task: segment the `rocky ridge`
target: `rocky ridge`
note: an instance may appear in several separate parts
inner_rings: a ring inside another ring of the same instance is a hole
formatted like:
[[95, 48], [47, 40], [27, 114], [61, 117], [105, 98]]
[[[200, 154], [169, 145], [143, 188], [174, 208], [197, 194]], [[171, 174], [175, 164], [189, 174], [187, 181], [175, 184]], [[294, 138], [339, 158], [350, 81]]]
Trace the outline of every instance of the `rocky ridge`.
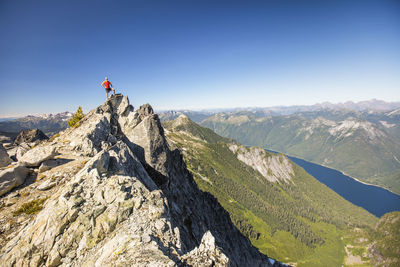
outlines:
[[[44, 195], [49, 192], [40, 212], [19, 225], [6, 239], [5, 244], [0, 251], [0, 265], [29, 266], [191, 266], [283, 266], [257, 251], [233, 225], [228, 214], [211, 195], [200, 191], [186, 167], [179, 150], [169, 145], [158, 117], [148, 104], [135, 111], [126, 96], [115, 96], [87, 114], [78, 128], [69, 128], [56, 137], [42, 143], [25, 153], [20, 160], [20, 166], [29, 167], [37, 176], [35, 182], [25, 187], [33, 190], [44, 190]], [[18, 188], [6, 198], [25, 189]]]

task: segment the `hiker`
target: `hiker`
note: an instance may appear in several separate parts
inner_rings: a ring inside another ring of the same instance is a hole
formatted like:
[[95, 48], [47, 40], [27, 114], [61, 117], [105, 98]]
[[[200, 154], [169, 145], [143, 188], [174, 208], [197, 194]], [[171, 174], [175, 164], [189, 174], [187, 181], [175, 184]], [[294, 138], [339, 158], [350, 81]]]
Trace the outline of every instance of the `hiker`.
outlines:
[[109, 80], [108, 82], [108, 78], [106, 76], [105, 79], [101, 85], [101, 86], [105, 88], [106, 92], [106, 99], [108, 99], [108, 95], [111, 90], [113, 91], [113, 95], [115, 95], [115, 91], [113, 87], [112, 88], [112, 84]]

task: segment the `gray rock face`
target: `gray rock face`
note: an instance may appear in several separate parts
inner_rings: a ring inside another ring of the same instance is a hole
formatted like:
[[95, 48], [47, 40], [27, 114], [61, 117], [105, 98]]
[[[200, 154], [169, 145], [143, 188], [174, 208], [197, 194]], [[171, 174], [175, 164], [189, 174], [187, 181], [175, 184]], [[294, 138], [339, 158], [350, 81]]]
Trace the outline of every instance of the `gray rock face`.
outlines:
[[3, 146], [1, 142], [0, 144], [0, 167], [4, 167], [9, 165], [12, 162], [6, 150]]
[[29, 171], [30, 170], [21, 165], [15, 165], [15, 166], [4, 170], [0, 172], [0, 196], [1, 196], [12, 190], [14, 188], [24, 183]]
[[294, 174], [293, 168], [288, 158], [283, 155], [270, 155], [263, 149], [258, 147], [254, 147], [248, 148], [241, 145], [233, 144], [228, 148], [234, 153], [235, 153], [238, 159], [255, 170], [261, 173], [268, 181], [273, 182], [283, 182], [287, 183], [291, 182], [292, 177]]
[[54, 146], [50, 146], [46, 145], [47, 146], [41, 146], [35, 147], [24, 154], [23, 155], [19, 160], [20, 163], [26, 166], [34, 167], [36, 166], [40, 166], [40, 164], [44, 161], [51, 159], [56, 155], [56, 151]]
[[31, 143], [49, 139], [41, 130], [37, 129], [33, 129], [31, 130], [25, 130], [20, 133], [19, 134], [15, 140], [14, 143], [15, 145], [19, 145], [22, 143]]
[[[78, 128], [65, 130], [55, 142], [47, 144], [49, 152], [53, 146], [61, 153], [73, 152], [78, 155], [91, 155], [92, 157], [72, 179], [47, 200], [43, 210], [0, 250], [0, 265], [33, 266], [148, 266], [272, 266], [268, 257], [260, 253], [233, 225], [228, 214], [210, 194], [200, 191], [186, 167], [179, 150], [171, 150], [168, 144], [158, 117], [153, 111], [150, 105], [145, 105], [135, 112], [126, 96], [113, 96], [102, 105], [88, 113]], [[52, 183], [48, 182], [43, 186], [43, 190]], [[273, 266], [281, 266], [278, 262]]]

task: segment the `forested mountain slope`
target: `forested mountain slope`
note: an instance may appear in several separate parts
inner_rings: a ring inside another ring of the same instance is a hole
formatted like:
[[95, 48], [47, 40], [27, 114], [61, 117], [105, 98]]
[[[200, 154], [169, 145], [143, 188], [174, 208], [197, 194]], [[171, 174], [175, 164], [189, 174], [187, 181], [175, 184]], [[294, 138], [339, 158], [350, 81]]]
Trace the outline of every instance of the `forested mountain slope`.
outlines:
[[[178, 119], [164, 123], [169, 141], [180, 148], [183, 153], [186, 163], [200, 189], [212, 193], [229, 213], [236, 226], [251, 239], [252, 243], [263, 252], [282, 261], [295, 263], [299, 266], [339, 266], [345, 262], [346, 254], [345, 248], [346, 242], [342, 238], [346, 236], [356, 228], [363, 232], [368, 232], [375, 225], [377, 218], [361, 208], [353, 205], [319, 182], [283, 155], [270, 153], [260, 148], [247, 148], [232, 140], [219, 136], [210, 130], [198, 125], [182, 114]], [[364, 244], [361, 249], [366, 250]]]

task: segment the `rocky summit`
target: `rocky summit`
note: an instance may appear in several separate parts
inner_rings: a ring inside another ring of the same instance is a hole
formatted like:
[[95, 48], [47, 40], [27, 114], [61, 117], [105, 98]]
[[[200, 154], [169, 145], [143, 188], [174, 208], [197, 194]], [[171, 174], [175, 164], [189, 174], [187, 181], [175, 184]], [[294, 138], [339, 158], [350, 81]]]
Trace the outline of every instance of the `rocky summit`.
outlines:
[[25, 130], [19, 133], [14, 142], [14, 144], [19, 145], [23, 143], [30, 143], [34, 142], [37, 143], [38, 141], [50, 139], [40, 130], [38, 129], [34, 129], [32, 130]]
[[[102, 105], [89, 112], [76, 128], [70, 128], [28, 150], [10, 170], [21, 169], [30, 173], [29, 183], [25, 182], [3, 196], [0, 200], [3, 204], [0, 210], [1, 224], [7, 225], [1, 229], [0, 266], [284, 266], [259, 252], [238, 230], [232, 223], [229, 215], [212, 195], [199, 190], [185, 164], [180, 151], [167, 141], [159, 119], [150, 105], [143, 105], [136, 111], [129, 103], [128, 96], [112, 96]], [[31, 206], [38, 207], [39, 212], [28, 215]], [[36, 205], [22, 205], [23, 199]], [[12, 223], [3, 222], [8, 218]]]

